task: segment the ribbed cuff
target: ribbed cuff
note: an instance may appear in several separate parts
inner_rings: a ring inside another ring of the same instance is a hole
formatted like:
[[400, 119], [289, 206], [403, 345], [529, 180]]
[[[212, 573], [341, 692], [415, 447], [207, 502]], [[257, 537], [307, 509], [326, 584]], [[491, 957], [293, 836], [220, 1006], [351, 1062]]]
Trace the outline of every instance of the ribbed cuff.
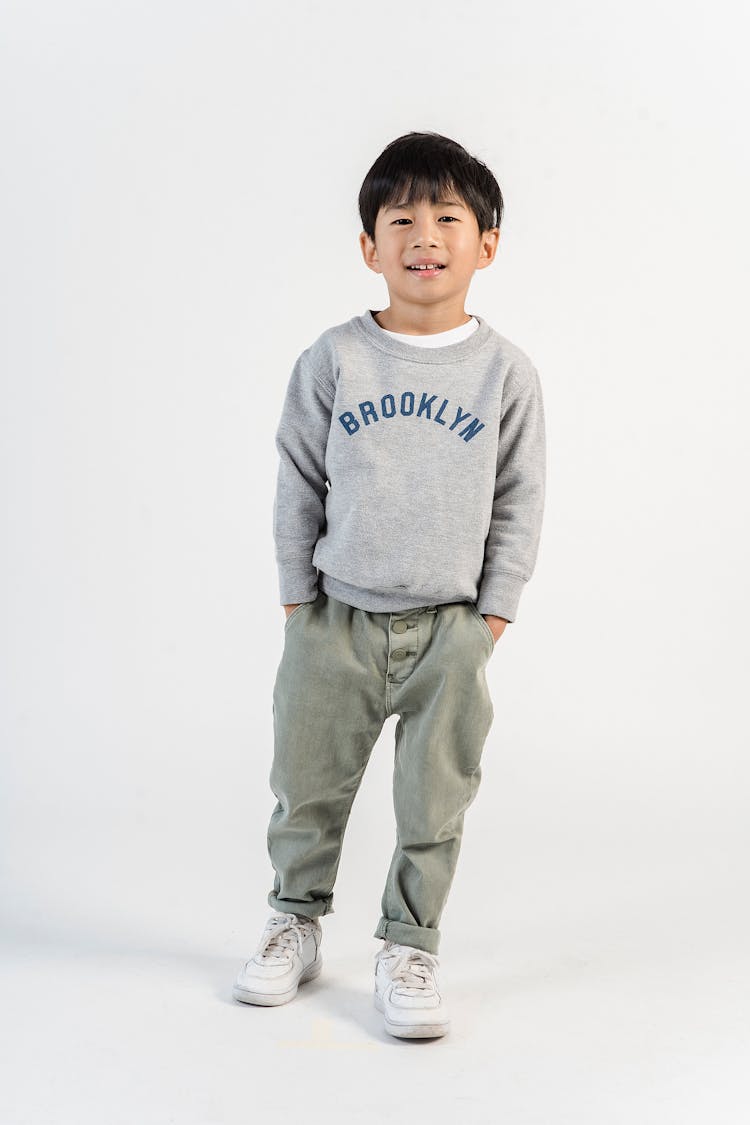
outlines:
[[296, 604], [315, 600], [318, 593], [318, 572], [316, 567], [312, 566], [308, 558], [299, 558], [278, 563], [280, 605]]
[[525, 585], [526, 581], [518, 576], [507, 572], [498, 572], [494, 574], [488, 574], [483, 577], [477, 601], [477, 608], [480, 614], [497, 616], [505, 619], [510, 622], [514, 621], [517, 615], [519, 601]]

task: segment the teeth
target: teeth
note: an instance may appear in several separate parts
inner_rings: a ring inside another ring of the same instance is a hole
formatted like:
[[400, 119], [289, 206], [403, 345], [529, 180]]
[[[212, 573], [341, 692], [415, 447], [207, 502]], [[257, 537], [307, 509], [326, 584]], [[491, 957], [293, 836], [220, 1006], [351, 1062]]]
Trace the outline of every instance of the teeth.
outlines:
[[425, 265], [411, 266], [407, 268], [412, 269], [420, 269], [424, 270], [428, 269], [443, 268], [443, 267], [436, 263], [435, 264]]

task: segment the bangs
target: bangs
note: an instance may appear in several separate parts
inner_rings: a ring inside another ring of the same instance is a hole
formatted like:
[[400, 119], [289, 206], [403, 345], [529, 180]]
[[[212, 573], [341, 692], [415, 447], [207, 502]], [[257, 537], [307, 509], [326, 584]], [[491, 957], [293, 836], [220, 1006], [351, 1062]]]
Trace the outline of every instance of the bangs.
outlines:
[[414, 171], [402, 169], [393, 180], [383, 184], [380, 194], [381, 207], [387, 208], [399, 205], [410, 207], [417, 203], [425, 201], [435, 205], [440, 201], [454, 200], [461, 203], [465, 202], [450, 172], [445, 169], [439, 169], [434, 174], [422, 168]]

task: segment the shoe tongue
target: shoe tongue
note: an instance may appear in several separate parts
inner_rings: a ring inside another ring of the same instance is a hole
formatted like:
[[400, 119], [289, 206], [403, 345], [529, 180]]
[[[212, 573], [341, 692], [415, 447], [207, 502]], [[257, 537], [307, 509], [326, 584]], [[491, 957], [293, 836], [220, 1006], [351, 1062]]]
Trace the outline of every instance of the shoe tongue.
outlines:
[[[411, 994], [422, 991], [430, 987], [429, 979], [425, 964], [425, 960], [421, 960], [422, 951], [411, 947], [407, 947], [409, 951], [406, 956], [400, 970], [396, 976], [397, 985]], [[403, 945], [400, 952], [405, 952]]]
[[416, 987], [424, 987], [426, 983], [425, 976], [412, 970], [410, 966], [405, 966], [399, 975], [399, 979], [409, 986]]
[[261, 956], [264, 960], [283, 961], [288, 958], [291, 945], [288, 929], [289, 925], [294, 923], [296, 917], [292, 914], [278, 913], [273, 920], [276, 924], [270, 933], [264, 945]]

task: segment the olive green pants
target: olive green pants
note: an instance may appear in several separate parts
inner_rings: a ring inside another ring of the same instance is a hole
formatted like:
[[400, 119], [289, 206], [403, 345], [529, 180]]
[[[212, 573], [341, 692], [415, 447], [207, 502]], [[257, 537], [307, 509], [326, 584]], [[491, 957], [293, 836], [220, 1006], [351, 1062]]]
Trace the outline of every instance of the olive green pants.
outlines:
[[372, 612], [355, 608], [320, 591], [315, 601], [301, 604], [286, 618], [283, 652], [273, 691], [274, 754], [269, 783], [278, 801], [269, 822], [267, 842], [276, 880], [267, 900], [273, 908], [317, 917], [333, 912], [333, 892], [346, 824], [372, 750], [388, 717], [397, 713], [393, 794], [397, 839], [381, 902], [382, 915], [373, 935], [437, 953], [440, 940], [439, 922], [456, 869], [463, 832], [464, 813], [475, 798], [481, 779], [480, 757], [495, 715], [484, 671], [495, 646], [491, 631], [473, 604], [466, 602], [431, 605], [401, 612]]

